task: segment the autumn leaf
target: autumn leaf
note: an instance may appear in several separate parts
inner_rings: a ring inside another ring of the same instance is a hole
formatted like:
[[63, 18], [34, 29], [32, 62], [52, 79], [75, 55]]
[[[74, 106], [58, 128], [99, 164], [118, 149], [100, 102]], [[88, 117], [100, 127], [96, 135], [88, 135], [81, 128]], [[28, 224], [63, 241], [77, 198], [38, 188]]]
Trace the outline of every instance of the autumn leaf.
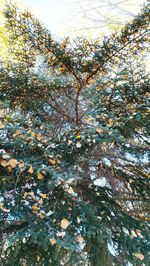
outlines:
[[37, 177], [39, 180], [43, 180], [44, 178], [44, 176], [40, 173], [38, 171], [37, 176]]
[[7, 165], [12, 166], [10, 167], [15, 168], [16, 167], [18, 163], [17, 160], [13, 159], [10, 159], [7, 163]]
[[39, 262], [40, 260], [40, 256], [37, 256], [36, 261]]
[[88, 117], [87, 122], [89, 123], [93, 122], [94, 118], [92, 117]]
[[57, 164], [61, 164], [61, 160], [59, 159], [57, 159]]
[[51, 245], [57, 244], [56, 243], [56, 239], [54, 238], [50, 238], [50, 241]]
[[76, 139], [80, 139], [81, 137], [82, 136], [78, 135], [77, 134]]
[[68, 194], [73, 194], [74, 193], [74, 189], [73, 191], [72, 187], [69, 187], [68, 191], [67, 189]]
[[43, 204], [43, 200], [41, 198], [40, 200], [36, 200], [37, 203], [41, 205]]
[[32, 130], [31, 135], [34, 139], [35, 135], [35, 134]]
[[1, 160], [0, 163], [3, 167], [6, 167], [7, 165], [7, 161], [5, 160]]
[[60, 223], [61, 228], [65, 230], [65, 228], [66, 230], [69, 225], [71, 223], [65, 218], [63, 218]]
[[49, 159], [49, 162], [51, 165], [55, 165], [56, 163], [56, 161], [51, 159]]
[[39, 208], [35, 205], [33, 205], [32, 208], [34, 214], [36, 214], [38, 212]]
[[142, 260], [144, 259], [144, 255], [141, 253], [135, 253], [133, 254], [137, 259]]
[[43, 219], [45, 218], [45, 214], [42, 210], [40, 213], [40, 218]]
[[104, 132], [104, 130], [100, 128], [96, 128], [96, 132], [99, 133], [99, 134]]
[[42, 194], [42, 198], [45, 199], [47, 198], [47, 194]]
[[0, 122], [0, 129], [4, 128], [4, 126], [1, 120]]
[[8, 172], [12, 172], [12, 169], [14, 169], [10, 166], [7, 167]]
[[25, 167], [25, 166], [24, 162], [20, 162], [18, 165], [19, 168], [21, 169]]
[[33, 169], [31, 165], [29, 169], [28, 168], [28, 173], [33, 174]]
[[3, 112], [3, 110], [0, 110], [0, 116], [2, 116]]
[[84, 242], [84, 238], [82, 236], [78, 236], [76, 239], [78, 243], [82, 244]]
[[36, 136], [39, 141], [42, 139], [42, 134], [40, 133], [39, 132]]
[[114, 120], [110, 119], [108, 121], [108, 125], [110, 128], [113, 124], [113, 121]]

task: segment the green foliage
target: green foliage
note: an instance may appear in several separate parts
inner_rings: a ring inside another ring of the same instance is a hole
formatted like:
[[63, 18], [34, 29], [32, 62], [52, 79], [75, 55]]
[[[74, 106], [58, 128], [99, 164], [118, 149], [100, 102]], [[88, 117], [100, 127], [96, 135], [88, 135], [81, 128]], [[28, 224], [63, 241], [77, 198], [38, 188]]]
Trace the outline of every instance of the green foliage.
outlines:
[[115, 265], [128, 265], [128, 261], [135, 265], [148, 265], [150, 241], [149, 236], [149, 168], [148, 164], [149, 148], [148, 144], [149, 128], [149, 77], [145, 70], [144, 60], [148, 47], [149, 14], [149, 4], [139, 15], [118, 34], [104, 38], [103, 42], [78, 39], [72, 43], [67, 39], [59, 43], [54, 40], [49, 32], [28, 12], [21, 13], [15, 6], [8, 6], [5, 12], [6, 20], [6, 28], [10, 37], [10, 50], [13, 60], [1, 64], [0, 107], [0, 205], [1, 241], [2, 245], [1, 254], [1, 265], [90, 265], [94, 266]]

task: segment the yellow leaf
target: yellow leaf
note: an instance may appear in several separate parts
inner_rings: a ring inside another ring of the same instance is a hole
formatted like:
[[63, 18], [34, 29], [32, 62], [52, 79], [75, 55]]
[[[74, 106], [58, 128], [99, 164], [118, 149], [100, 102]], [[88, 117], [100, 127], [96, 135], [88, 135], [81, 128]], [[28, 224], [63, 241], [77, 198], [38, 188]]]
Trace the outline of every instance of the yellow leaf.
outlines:
[[79, 139], [82, 137], [79, 135], [77, 135], [76, 138]]
[[18, 162], [14, 159], [10, 159], [7, 163], [7, 165], [12, 166], [10, 167], [15, 168], [16, 167]]
[[42, 134], [40, 133], [39, 132], [36, 136], [39, 141], [42, 139]]
[[146, 112], [149, 113], [150, 113], [150, 109], [147, 109]]
[[35, 199], [35, 197], [34, 192], [29, 192], [28, 194], [34, 199]]
[[47, 198], [47, 194], [42, 194], [42, 198], [45, 199]]
[[33, 169], [31, 165], [28, 171], [28, 173], [33, 174]]
[[49, 162], [51, 165], [55, 165], [56, 163], [56, 161], [51, 159], [49, 159]]
[[109, 127], [111, 127], [113, 124], [113, 120], [111, 119], [109, 119], [108, 122]]
[[34, 211], [38, 211], [39, 208], [35, 205], [33, 205], [32, 208]]
[[99, 73], [102, 75], [106, 75], [108, 73], [107, 70], [103, 70]]
[[4, 124], [3, 126], [2, 121], [0, 121], [0, 129], [4, 128]]
[[102, 130], [104, 129], [99, 128], [96, 128], [96, 132], [101, 133], [105, 132]]
[[135, 253], [133, 254], [137, 259], [142, 260], [144, 259], [144, 255], [141, 253]]
[[2, 203], [0, 203], [0, 209], [2, 209], [4, 204]]
[[71, 223], [65, 218], [63, 218], [60, 223], [61, 228], [65, 230], [65, 228], [66, 230], [69, 225]]
[[87, 122], [91, 123], [92, 121], [93, 123], [94, 118], [92, 117], [88, 117]]
[[40, 212], [40, 218], [43, 219], [45, 218], [45, 213], [44, 212]]
[[36, 261], [39, 262], [40, 260], [40, 256], [37, 256]]
[[10, 166], [8, 166], [7, 170], [9, 171], [7, 172], [12, 172], [12, 167]]
[[56, 239], [54, 238], [50, 238], [50, 241], [51, 245], [57, 244], [56, 243]]
[[45, 177], [40, 173], [38, 171], [37, 176], [37, 177], [40, 181], [41, 180]]
[[31, 136], [34, 138], [35, 137], [35, 133], [33, 132], [31, 132]]

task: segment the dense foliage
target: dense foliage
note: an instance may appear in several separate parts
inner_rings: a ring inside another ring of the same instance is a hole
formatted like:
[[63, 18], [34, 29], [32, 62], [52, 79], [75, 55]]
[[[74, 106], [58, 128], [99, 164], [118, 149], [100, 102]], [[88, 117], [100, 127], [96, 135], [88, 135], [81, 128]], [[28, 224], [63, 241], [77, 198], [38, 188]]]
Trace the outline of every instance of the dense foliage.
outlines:
[[7, 7], [5, 12], [6, 22], [6, 27], [9, 37], [10, 60], [0, 63], [0, 183], [1, 265], [90, 265], [94, 266], [115, 265], [128, 265], [128, 261], [135, 265], [149, 265], [150, 255], [149, 223], [150, 219], [148, 202], [150, 193], [149, 186], [149, 167], [148, 163], [149, 149], [149, 120], [150, 116], [149, 95], [149, 77], [144, 62], [148, 52], [150, 8], [148, 3], [138, 16], [124, 27], [122, 31], [104, 39], [95, 41], [80, 38], [71, 43], [67, 38], [61, 42], [55, 41], [43, 25], [28, 12], [21, 12], [13, 5]]

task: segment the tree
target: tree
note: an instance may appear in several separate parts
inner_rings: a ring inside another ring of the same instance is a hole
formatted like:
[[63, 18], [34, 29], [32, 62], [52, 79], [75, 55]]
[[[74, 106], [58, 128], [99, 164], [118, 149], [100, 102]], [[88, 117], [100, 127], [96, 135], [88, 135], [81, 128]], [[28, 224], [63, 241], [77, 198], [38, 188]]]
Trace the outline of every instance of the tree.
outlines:
[[10, 40], [10, 52], [13, 60], [1, 64], [0, 78], [1, 82], [0, 98], [1, 102], [0, 139], [1, 151], [0, 169], [1, 183], [1, 240], [2, 244], [1, 255], [1, 265], [90, 265], [94, 266], [109, 265], [127, 265], [128, 261], [135, 265], [149, 265], [149, 211], [148, 207], [149, 191], [149, 181], [147, 157], [149, 153], [148, 140], [149, 120], [149, 78], [144, 67], [144, 57], [148, 47], [149, 15], [149, 4], [145, 7], [137, 17], [123, 28], [121, 32], [103, 40], [103, 43], [80, 38], [72, 42], [67, 39], [59, 43], [54, 40], [48, 30], [28, 12], [19, 12], [15, 5], [7, 6], [5, 13], [7, 21], [6, 26]]

